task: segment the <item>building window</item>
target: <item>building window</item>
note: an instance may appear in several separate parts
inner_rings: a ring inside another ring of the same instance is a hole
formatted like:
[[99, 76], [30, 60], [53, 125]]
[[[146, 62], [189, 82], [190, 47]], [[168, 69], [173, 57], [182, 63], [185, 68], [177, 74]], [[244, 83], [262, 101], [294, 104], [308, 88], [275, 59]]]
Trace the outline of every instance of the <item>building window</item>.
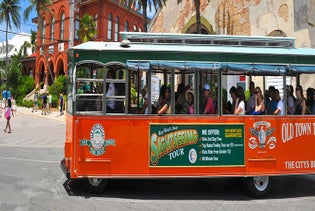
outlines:
[[42, 34], [41, 39], [42, 37], [42, 43], [45, 43], [46, 29], [46, 20], [43, 20], [42, 30]]
[[95, 25], [95, 29], [96, 29], [94, 38], [97, 38], [98, 28], [98, 14], [96, 13], [94, 17]]
[[137, 27], [138, 26], [134, 25], [134, 32], [137, 32]]
[[142, 28], [140, 26], [139, 28], [139, 32], [142, 32]]
[[61, 14], [60, 29], [60, 39], [63, 40], [64, 38], [65, 23], [65, 14], [63, 13]]
[[74, 31], [75, 35], [74, 36], [75, 40], [78, 40], [79, 38], [78, 33], [79, 29], [80, 25], [79, 27], [80, 23], [80, 19], [79, 15], [76, 15], [75, 22], [75, 33]]
[[118, 41], [119, 33], [119, 19], [120, 18], [116, 17], [115, 24], [115, 39], [114, 37], [115, 41]]
[[110, 13], [108, 16], [108, 40], [111, 40], [112, 38], [112, 16]]
[[54, 40], [54, 33], [55, 29], [54, 31], [55, 27], [55, 19], [53, 18], [52, 17], [51, 24], [50, 39], [52, 43]]
[[125, 21], [124, 27], [124, 31], [128, 32], [129, 30], [129, 25], [128, 21]]

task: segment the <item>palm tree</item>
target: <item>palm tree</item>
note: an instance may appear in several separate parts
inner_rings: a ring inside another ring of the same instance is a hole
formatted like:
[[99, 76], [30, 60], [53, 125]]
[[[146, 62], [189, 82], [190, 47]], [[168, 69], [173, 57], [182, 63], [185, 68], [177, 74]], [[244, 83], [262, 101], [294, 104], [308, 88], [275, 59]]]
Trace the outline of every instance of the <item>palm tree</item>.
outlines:
[[[8, 75], [8, 29], [12, 29], [11, 21], [15, 27], [18, 28], [20, 27], [20, 16], [19, 11], [20, 9], [19, 2], [20, 4], [19, 0], [3, 0], [3, 1], [0, 5], [0, 21], [1, 23], [4, 21], [6, 25], [6, 62], [5, 69], [7, 77]], [[8, 90], [8, 82], [7, 80], [6, 86], [6, 90]], [[1, 77], [1, 73], [0, 76]], [[1, 82], [1, 78], [0, 79]]]
[[31, 30], [31, 40], [30, 44], [31, 44], [32, 53], [35, 53], [36, 49], [36, 31]]
[[[152, 5], [153, 5], [155, 9], [163, 7], [164, 6], [167, 0], [128, 0], [127, 5], [131, 10], [137, 6], [138, 6], [138, 10], [142, 10], [143, 20], [144, 31], [147, 32], [147, 8], [149, 5], [149, 10], [152, 11]], [[126, 0], [120, 0], [120, 4], [126, 4]]]
[[80, 24], [78, 32], [77, 32], [81, 42], [84, 42], [91, 41], [94, 39], [96, 32], [96, 24], [93, 18], [93, 17], [88, 14], [85, 14], [80, 21]]
[[[53, 13], [51, 9], [48, 6], [52, 4], [52, 0], [28, 0], [30, 1], [30, 5], [24, 10], [24, 19], [28, 21], [29, 15], [33, 9], [35, 9], [38, 16], [38, 29], [41, 31], [43, 27], [42, 26], [43, 23], [41, 13], [39, 12], [46, 12], [53, 15]], [[42, 37], [40, 38], [44, 39], [46, 38]], [[43, 34], [42, 31], [41, 34]]]

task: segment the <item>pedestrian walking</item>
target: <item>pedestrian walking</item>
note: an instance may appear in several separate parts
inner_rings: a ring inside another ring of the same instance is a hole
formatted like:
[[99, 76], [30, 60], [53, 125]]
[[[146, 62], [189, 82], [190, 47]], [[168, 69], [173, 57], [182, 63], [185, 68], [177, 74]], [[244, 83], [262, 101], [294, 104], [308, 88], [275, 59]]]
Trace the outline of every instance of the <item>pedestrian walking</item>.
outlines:
[[51, 112], [52, 97], [48, 92], [47, 95], [47, 108], [46, 106], [47, 110], [47, 113], [50, 114]]
[[38, 92], [35, 92], [34, 95], [34, 105], [32, 111], [33, 113], [34, 111], [37, 112], [38, 106]]
[[40, 114], [45, 115], [46, 115], [47, 111], [46, 112], [47, 107], [46, 109], [47, 101], [47, 97], [46, 92], [45, 92], [42, 97], [42, 113]]
[[14, 116], [13, 112], [11, 108], [12, 106], [11, 99], [8, 99], [8, 103], [5, 113], [5, 117], [7, 121], [6, 126], [4, 130], [4, 132], [5, 132], [11, 133], [12, 129], [11, 131], [10, 121], [11, 117], [11, 112], [13, 117]]
[[64, 99], [62, 93], [60, 93], [59, 101], [60, 115], [63, 115], [63, 109]]

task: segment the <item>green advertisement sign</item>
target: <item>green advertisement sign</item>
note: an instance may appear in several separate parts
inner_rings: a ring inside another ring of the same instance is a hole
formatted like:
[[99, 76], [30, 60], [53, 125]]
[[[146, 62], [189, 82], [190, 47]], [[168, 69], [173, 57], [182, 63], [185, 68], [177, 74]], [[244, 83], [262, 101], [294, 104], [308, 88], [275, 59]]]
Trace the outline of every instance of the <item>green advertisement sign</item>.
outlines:
[[150, 124], [150, 167], [167, 166], [173, 167], [174, 166], [240, 166], [244, 165], [244, 124], [199, 124], [193, 125], [175, 124]]

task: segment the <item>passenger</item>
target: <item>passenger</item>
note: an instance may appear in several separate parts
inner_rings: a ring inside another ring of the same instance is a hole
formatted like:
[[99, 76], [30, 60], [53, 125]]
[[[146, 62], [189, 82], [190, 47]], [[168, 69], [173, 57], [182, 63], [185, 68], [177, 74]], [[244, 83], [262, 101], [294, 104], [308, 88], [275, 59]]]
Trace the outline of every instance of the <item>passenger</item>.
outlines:
[[306, 114], [314, 114], [314, 98], [313, 100], [314, 93], [314, 89], [309, 87], [306, 92], [307, 92], [306, 107]]
[[[108, 88], [106, 94], [107, 99], [107, 103], [106, 108], [107, 106], [107, 112], [110, 113], [115, 111], [115, 101], [112, 99], [109, 98], [116, 95], [115, 86], [113, 82], [110, 82], [108, 86]], [[109, 71], [108, 72], [107, 78], [110, 79], [112, 79], [114, 74], [113, 72]]]
[[232, 99], [232, 103], [230, 102], [227, 103], [230, 104], [231, 104], [229, 111], [230, 114], [234, 114], [235, 105], [237, 98], [236, 94], [237, 90], [235, 86], [232, 86], [229, 91], [230, 95]]
[[270, 86], [268, 89], [266, 101], [267, 114], [274, 114], [275, 109], [276, 111], [277, 105], [277, 101], [275, 99], [275, 90], [276, 90], [274, 86]]
[[305, 115], [306, 111], [306, 101], [303, 95], [303, 90], [301, 85], [297, 85], [296, 90], [296, 95], [295, 110], [295, 114], [300, 115]]
[[256, 106], [255, 100], [256, 102], [255, 98], [256, 100], [255, 93], [255, 85], [253, 81], [250, 81], [249, 89], [250, 91], [250, 97], [247, 102], [246, 105], [246, 113], [251, 114], [255, 111], [255, 104]]
[[176, 103], [175, 105], [176, 113], [182, 114], [185, 113], [184, 110], [184, 105], [186, 101], [185, 98], [185, 87], [184, 83], [182, 83], [178, 85], [177, 92]]
[[237, 88], [237, 101], [236, 99], [234, 114], [239, 115], [244, 115], [245, 113], [245, 96], [243, 87], [239, 86]]
[[260, 87], [257, 86], [255, 89], [254, 96], [255, 94], [255, 107], [254, 111], [253, 111], [249, 114], [255, 115], [259, 115], [264, 114], [265, 110], [265, 106], [263, 98], [262, 92], [260, 88]]
[[274, 115], [282, 115], [280, 116], [284, 115], [284, 108], [283, 101], [280, 96], [279, 90], [277, 89], [275, 89], [275, 93], [274, 98], [275, 96], [275, 101], [277, 101], [277, 107], [275, 111], [274, 110]]
[[294, 109], [295, 111], [294, 107], [295, 107], [294, 103], [294, 99], [292, 95], [292, 91], [294, 90], [291, 90], [291, 86], [287, 86], [287, 114], [289, 115], [293, 115], [294, 113]]
[[194, 114], [194, 95], [192, 91], [191, 90], [187, 90], [185, 93], [186, 100], [184, 108], [185, 112], [189, 114]]
[[210, 91], [210, 87], [207, 83], [206, 85], [205, 83], [203, 91], [204, 97], [206, 101], [204, 109], [203, 114], [215, 114], [215, 111], [213, 101], [211, 97]]
[[146, 85], [141, 91], [141, 93], [143, 101], [142, 107], [140, 113], [144, 114], [148, 114], [149, 112], [148, 110], [149, 106], [148, 108], [149, 103], [148, 96], [148, 88]]
[[165, 89], [165, 93], [164, 100], [165, 102], [159, 110], [158, 113], [158, 115], [166, 114], [170, 114], [172, 113], [171, 110], [171, 91], [170, 87], [166, 87]]

